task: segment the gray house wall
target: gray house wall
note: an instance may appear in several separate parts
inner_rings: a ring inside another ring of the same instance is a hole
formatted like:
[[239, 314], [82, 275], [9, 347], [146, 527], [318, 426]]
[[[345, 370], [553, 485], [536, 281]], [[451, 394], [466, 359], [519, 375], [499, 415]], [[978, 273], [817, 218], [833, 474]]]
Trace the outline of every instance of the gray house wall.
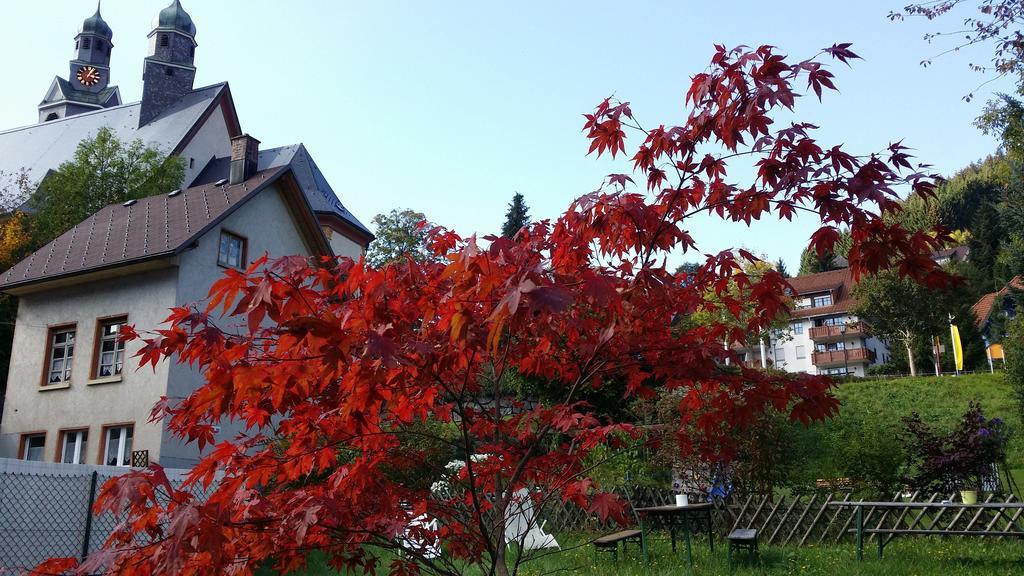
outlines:
[[[0, 457], [17, 458], [21, 434], [33, 432], [46, 432], [44, 460], [57, 460], [61, 429], [88, 428], [86, 463], [98, 463], [102, 448], [103, 425], [134, 423], [134, 450], [150, 450], [150, 459], [159, 460], [161, 425], [147, 423], [149, 410], [164, 393], [169, 368], [163, 363], [154, 369], [134, 370], [135, 362], [129, 358], [141, 347], [140, 343], [130, 343], [126, 349], [126, 367], [120, 378], [91, 381], [98, 319], [127, 314], [129, 322], [143, 328], [156, 327], [167, 315], [167, 310], [174, 305], [177, 285], [175, 268], [168, 268], [83, 284], [52, 289], [20, 297], [3, 419], [0, 425]], [[76, 324], [76, 339], [71, 381], [66, 384], [42, 387], [49, 326]]]
[[[249, 264], [265, 252], [275, 256], [313, 253], [300, 234], [288, 207], [277, 188], [272, 185], [242, 206], [219, 225], [200, 238], [195, 248], [181, 255], [176, 292], [178, 306], [205, 300], [211, 284], [223, 275], [224, 269], [217, 265], [220, 234], [223, 229], [247, 240], [247, 255]], [[195, 446], [187, 446], [166, 432], [160, 447], [161, 464], [167, 467], [188, 468], [196, 463], [200, 454]], [[169, 366], [168, 398], [183, 397], [203, 384], [203, 375], [186, 365], [174, 363]], [[242, 428], [224, 421], [216, 441], [233, 438]]]

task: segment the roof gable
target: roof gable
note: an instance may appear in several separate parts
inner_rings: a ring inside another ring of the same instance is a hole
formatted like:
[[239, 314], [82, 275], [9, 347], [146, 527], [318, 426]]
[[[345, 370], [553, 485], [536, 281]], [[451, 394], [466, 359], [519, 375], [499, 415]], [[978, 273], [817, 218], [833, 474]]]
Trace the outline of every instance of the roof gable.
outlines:
[[[259, 151], [258, 165], [260, 170], [290, 165], [313, 211], [318, 214], [330, 214], [339, 218], [367, 237], [368, 242], [374, 236], [365, 225], [345, 207], [302, 143]], [[212, 159], [191, 184], [200, 185], [228, 177], [230, 166], [230, 157]]]

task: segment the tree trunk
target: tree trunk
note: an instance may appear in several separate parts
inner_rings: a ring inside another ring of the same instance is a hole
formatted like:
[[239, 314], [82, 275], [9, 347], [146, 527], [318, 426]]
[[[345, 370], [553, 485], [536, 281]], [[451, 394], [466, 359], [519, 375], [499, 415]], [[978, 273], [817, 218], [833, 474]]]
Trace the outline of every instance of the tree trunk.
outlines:
[[910, 338], [905, 341], [905, 346], [908, 358], [908, 363], [911, 377], [916, 377], [917, 374], [916, 369], [914, 356]]

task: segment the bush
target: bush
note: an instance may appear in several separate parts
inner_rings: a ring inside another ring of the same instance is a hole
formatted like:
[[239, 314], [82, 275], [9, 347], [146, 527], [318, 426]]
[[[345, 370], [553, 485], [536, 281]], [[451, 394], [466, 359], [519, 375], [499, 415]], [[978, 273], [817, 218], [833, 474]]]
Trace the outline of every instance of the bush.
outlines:
[[862, 422], [855, 426], [848, 426], [843, 428], [840, 434], [835, 434], [831, 448], [834, 452], [836, 463], [843, 476], [850, 479], [856, 491], [870, 498], [890, 499], [901, 487], [903, 471], [907, 461], [907, 455], [903, 444], [898, 434], [891, 425], [881, 422]]
[[1005, 463], [1009, 432], [1003, 420], [999, 418], [986, 419], [979, 404], [972, 401], [967, 412], [963, 415], [957, 428], [947, 434], [936, 431], [926, 424], [916, 412], [904, 419], [908, 449], [913, 465], [912, 475], [907, 478], [909, 484], [919, 490], [948, 492], [959, 489], [978, 489], [996, 464]]

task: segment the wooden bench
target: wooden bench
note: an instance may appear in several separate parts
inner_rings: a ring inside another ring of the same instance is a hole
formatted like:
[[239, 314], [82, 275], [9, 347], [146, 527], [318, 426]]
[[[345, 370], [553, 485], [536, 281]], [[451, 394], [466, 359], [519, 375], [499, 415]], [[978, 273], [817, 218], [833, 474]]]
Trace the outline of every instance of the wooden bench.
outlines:
[[625, 556], [626, 548], [628, 542], [633, 542], [642, 544], [642, 531], [633, 529], [631, 530], [624, 530], [600, 537], [594, 540], [593, 543], [597, 550], [610, 552], [617, 563], [618, 556], [618, 543], [622, 542], [623, 556]]
[[[878, 543], [878, 557], [882, 557], [884, 548], [892, 539], [899, 535], [956, 536], [965, 536], [988, 537], [992, 536], [1001, 537], [1009, 537], [1024, 538], [1024, 532], [1016, 531], [991, 531], [924, 529], [903, 529], [881, 528], [864, 528], [863, 534], [875, 534], [879, 536], [876, 539]], [[892, 536], [888, 539], [883, 536]]]
[[727, 537], [729, 542], [728, 555], [728, 559], [730, 567], [733, 565], [733, 550], [748, 550], [748, 559], [754, 559], [758, 554], [758, 542], [756, 529], [734, 529]]

